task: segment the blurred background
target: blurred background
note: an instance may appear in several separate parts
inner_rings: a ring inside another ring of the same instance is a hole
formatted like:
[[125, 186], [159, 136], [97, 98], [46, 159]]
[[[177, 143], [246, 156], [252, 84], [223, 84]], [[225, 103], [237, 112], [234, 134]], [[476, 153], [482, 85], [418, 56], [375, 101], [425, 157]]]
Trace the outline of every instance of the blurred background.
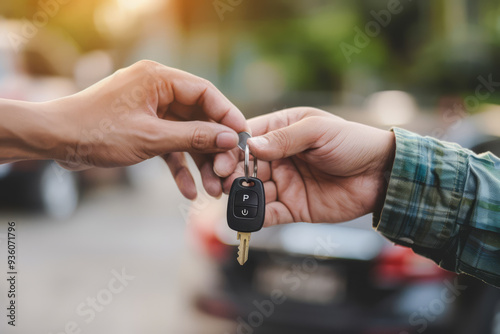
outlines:
[[[18, 324], [15, 330], [0, 322], [1, 333], [78, 333], [140, 333], [500, 333], [500, 291], [471, 278], [450, 274], [404, 248], [392, 246], [371, 229], [371, 216], [343, 224], [298, 224], [267, 229], [253, 235], [249, 260], [243, 268], [236, 263], [235, 235], [225, 223], [225, 198], [215, 202], [202, 193], [194, 204], [182, 199], [163, 161], [155, 159], [127, 169], [92, 170], [80, 173], [66, 172], [50, 161], [0, 165], [0, 253], [5, 260], [5, 240], [8, 220], [18, 222], [19, 269]], [[500, 65], [500, 7], [496, 0], [336, 0], [21, 0], [0, 2], [0, 98], [45, 101], [74, 93], [141, 59], [149, 59], [199, 75], [211, 81], [238, 106], [248, 118], [288, 107], [307, 105], [321, 108], [346, 118], [386, 129], [396, 125], [483, 152], [488, 150], [500, 155]], [[109, 285], [119, 272], [129, 278], [118, 292]], [[0, 304], [6, 306], [5, 284], [0, 284]]]

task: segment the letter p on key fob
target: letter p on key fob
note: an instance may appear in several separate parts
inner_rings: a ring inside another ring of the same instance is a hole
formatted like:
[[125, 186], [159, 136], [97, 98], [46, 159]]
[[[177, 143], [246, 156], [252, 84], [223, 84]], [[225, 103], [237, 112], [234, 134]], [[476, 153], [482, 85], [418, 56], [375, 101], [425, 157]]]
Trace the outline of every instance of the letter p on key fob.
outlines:
[[239, 177], [233, 181], [230, 191], [228, 199], [227, 221], [230, 228], [238, 232], [243, 232], [248, 233], [255, 232], [261, 229], [263, 225], [265, 216], [265, 196], [263, 184], [260, 179], [253, 177], [246, 178], [244, 177]]

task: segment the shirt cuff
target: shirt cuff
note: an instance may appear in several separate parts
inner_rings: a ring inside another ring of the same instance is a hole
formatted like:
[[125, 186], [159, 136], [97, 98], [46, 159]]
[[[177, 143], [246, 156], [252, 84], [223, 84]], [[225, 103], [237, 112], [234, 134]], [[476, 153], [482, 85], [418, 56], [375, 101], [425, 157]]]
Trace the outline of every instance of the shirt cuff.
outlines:
[[429, 137], [423, 137], [399, 128], [393, 128], [396, 140], [396, 152], [383, 209], [379, 217], [374, 216], [373, 227], [384, 236], [395, 243], [410, 247], [416, 252], [430, 258], [443, 267], [450, 270], [455, 270], [460, 226], [457, 222], [463, 192], [467, 176], [469, 151], [455, 144], [442, 142]]

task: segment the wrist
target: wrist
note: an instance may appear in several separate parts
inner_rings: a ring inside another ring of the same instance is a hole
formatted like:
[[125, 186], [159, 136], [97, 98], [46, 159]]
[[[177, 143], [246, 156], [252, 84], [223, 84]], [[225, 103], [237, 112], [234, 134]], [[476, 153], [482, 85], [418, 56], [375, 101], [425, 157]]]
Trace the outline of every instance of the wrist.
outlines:
[[383, 148], [381, 156], [380, 163], [375, 174], [376, 193], [376, 197], [374, 201], [374, 206], [371, 212], [375, 215], [380, 216], [381, 212], [383, 208], [386, 196], [391, 173], [394, 162], [395, 157], [396, 145], [395, 135], [391, 130], [386, 132], [385, 144]]
[[2, 121], [0, 125], [0, 145], [2, 152], [0, 162], [12, 162], [24, 160], [34, 160], [57, 159], [63, 155], [66, 136], [62, 134], [66, 129], [62, 123], [58, 113], [52, 110], [52, 106], [53, 102], [37, 103], [18, 101], [2, 100], [0, 103], [0, 118]]

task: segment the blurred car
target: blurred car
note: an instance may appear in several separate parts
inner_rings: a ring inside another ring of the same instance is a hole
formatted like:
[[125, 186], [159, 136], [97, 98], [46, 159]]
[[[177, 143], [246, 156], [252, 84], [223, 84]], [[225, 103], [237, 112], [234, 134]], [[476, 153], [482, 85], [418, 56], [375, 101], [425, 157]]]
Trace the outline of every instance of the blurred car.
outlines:
[[[249, 261], [241, 267], [236, 260], [237, 252], [236, 233], [228, 228], [225, 219], [226, 201], [210, 201], [203, 206], [195, 203], [190, 218], [190, 237], [207, 263], [202, 283], [196, 292], [195, 303], [202, 310], [215, 316], [236, 320], [236, 333], [416, 333], [500, 333], [500, 290], [469, 276], [451, 273], [440, 268], [430, 260], [415, 254], [411, 249], [393, 245], [372, 229], [370, 215], [342, 224], [291, 224], [264, 229], [251, 235]], [[479, 144], [478, 150], [500, 154], [500, 139]]]
[[64, 218], [69, 216], [76, 210], [80, 196], [80, 179], [78, 174], [73, 172], [67, 171], [58, 166], [55, 162], [43, 161], [25, 161], [16, 163], [0, 165], [0, 188], [6, 190], [1, 193], [3, 203], [7, 203], [25, 209], [29, 208], [40, 210], [52, 217], [59, 218]]
[[24, 161], [0, 165], [0, 189], [4, 189], [0, 193], [0, 203], [4, 206], [13, 207], [25, 211], [40, 211], [52, 218], [61, 219], [70, 217], [76, 210], [85, 191], [94, 186], [106, 184], [121, 184], [130, 185], [130, 177], [127, 168], [116, 168], [112, 169], [96, 168], [80, 172], [72, 172], [61, 167], [53, 161]]

